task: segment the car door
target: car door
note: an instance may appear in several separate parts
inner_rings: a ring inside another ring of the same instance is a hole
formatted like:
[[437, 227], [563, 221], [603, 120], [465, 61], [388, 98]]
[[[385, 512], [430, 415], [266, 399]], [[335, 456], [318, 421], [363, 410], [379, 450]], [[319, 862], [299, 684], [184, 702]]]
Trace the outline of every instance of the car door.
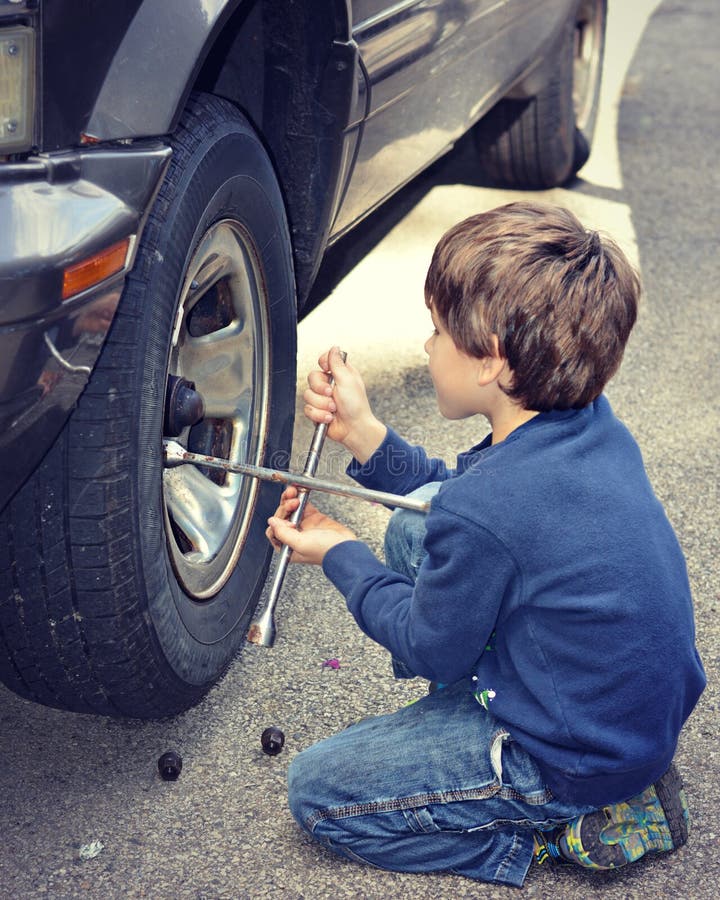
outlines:
[[[354, 39], [358, 45], [369, 87], [367, 116], [363, 128], [353, 176], [333, 231], [336, 237], [450, 146], [467, 127], [484, 99], [499, 82], [498, 68], [502, 68], [498, 38], [508, 20], [510, 3], [494, 0], [386, 0], [355, 0], [352, 10]], [[462, 69], [468, 61], [471, 65], [469, 72]], [[477, 64], [485, 56], [485, 64]]]

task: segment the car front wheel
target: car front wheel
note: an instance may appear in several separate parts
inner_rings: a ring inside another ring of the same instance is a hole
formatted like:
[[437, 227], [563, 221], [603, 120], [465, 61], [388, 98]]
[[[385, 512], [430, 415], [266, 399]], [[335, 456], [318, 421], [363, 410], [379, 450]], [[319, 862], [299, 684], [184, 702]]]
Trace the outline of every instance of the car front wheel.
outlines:
[[46, 460], [0, 517], [4, 559], [0, 558], [0, 633], [6, 652], [0, 654], [0, 678], [19, 695], [70, 710], [149, 718], [176, 714], [197, 702], [224, 673], [240, 646], [264, 582], [271, 549], [264, 535], [266, 518], [276, 507], [278, 488], [243, 477], [191, 466], [164, 468], [161, 439], [168, 436], [193, 451], [259, 465], [277, 465], [286, 460], [292, 436], [295, 389], [295, 295], [290, 240], [281, 193], [266, 151], [250, 125], [232, 105], [213, 96], [193, 96], [173, 140], [173, 159], [144, 232], [141, 247], [100, 358], [76, 410]]

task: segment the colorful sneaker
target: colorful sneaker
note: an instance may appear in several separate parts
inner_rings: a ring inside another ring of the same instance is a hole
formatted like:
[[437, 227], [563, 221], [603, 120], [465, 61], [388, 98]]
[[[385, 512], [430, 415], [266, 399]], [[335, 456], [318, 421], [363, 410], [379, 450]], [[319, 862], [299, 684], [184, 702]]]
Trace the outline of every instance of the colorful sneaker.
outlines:
[[562, 854], [559, 843], [567, 828], [567, 825], [562, 825], [549, 832], [534, 831], [534, 857], [537, 863], [541, 865], [546, 863], [555, 864], [561, 863], [570, 864], [570, 860], [566, 859]]
[[689, 813], [681, 776], [672, 764], [660, 780], [640, 794], [624, 802], [606, 806], [592, 813], [581, 816], [569, 823], [555, 840], [562, 857], [585, 868], [597, 870], [615, 869], [635, 861], [645, 855], [669, 852], [685, 844], [689, 833]]

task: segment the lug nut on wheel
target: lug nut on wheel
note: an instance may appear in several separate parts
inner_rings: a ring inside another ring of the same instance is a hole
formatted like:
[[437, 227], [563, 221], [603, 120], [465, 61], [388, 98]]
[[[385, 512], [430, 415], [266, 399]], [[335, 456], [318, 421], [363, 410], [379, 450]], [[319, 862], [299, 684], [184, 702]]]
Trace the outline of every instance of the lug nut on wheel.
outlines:
[[174, 437], [179, 436], [186, 427], [191, 427], [201, 421], [205, 413], [203, 396], [195, 388], [195, 383], [179, 376], [170, 375], [168, 379], [165, 409], [165, 434]]

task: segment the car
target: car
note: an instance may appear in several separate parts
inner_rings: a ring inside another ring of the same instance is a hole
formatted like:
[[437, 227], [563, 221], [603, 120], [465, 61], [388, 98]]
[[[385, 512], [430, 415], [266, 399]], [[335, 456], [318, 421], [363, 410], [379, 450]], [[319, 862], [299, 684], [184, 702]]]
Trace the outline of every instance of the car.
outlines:
[[291, 446], [296, 386], [296, 327], [327, 249], [470, 131], [475, 137], [479, 170], [499, 184], [525, 188], [549, 188], [573, 178], [588, 157], [597, 109], [606, 22], [606, 0], [117, 0], [109, 5], [50, 0], [0, 0], [0, 657], [0, 680], [23, 697], [66, 710], [150, 719], [177, 714], [197, 703], [226, 671], [240, 648], [266, 578], [271, 552], [263, 526], [278, 500], [278, 487], [244, 476], [195, 466], [165, 467], [162, 439], [171, 438], [189, 450], [241, 463], [287, 468]]

